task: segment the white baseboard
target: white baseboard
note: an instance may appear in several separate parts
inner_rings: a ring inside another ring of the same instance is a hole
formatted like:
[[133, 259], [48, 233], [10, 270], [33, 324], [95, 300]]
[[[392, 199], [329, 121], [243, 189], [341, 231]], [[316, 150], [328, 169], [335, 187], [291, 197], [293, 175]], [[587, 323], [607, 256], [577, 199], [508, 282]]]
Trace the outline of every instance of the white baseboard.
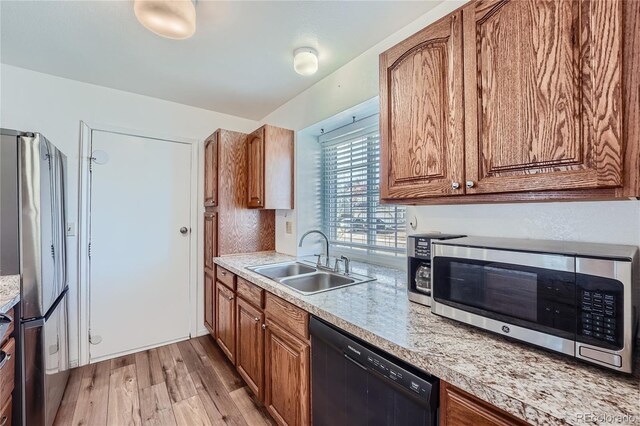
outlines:
[[202, 329], [198, 329], [196, 336], [193, 337], [198, 337], [206, 335], [211, 333], [205, 328], [200, 328]]
[[[201, 328], [200, 330], [199, 328], [195, 337], [198, 337], [210, 334], [210, 332], [205, 328]], [[79, 365], [79, 359], [72, 359], [74, 360], [70, 360], [69, 365], [70, 368], [77, 368]], [[136, 349], [132, 351], [129, 352], [133, 353], [138, 352], [142, 350], [146, 350], [146, 348], [142, 348], [144, 349]], [[172, 343], [170, 342], [166, 343], [163, 343], [161, 346], [165, 344]], [[180, 341], [185, 339], [180, 339], [176, 341]]]

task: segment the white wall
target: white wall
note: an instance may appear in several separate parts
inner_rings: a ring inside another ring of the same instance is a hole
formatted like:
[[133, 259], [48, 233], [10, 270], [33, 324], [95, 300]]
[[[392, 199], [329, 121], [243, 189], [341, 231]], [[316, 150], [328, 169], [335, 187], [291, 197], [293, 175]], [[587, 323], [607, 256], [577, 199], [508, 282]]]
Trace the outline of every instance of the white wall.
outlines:
[[[259, 126], [256, 122], [249, 120], [148, 97], [56, 77], [2, 64], [0, 68], [0, 127], [42, 133], [68, 156], [68, 179], [69, 202], [68, 221], [77, 223], [77, 203], [79, 160], [79, 138], [80, 120], [120, 127], [138, 131], [142, 134], [149, 133], [202, 141], [219, 127], [245, 132], [251, 131]], [[77, 360], [77, 289], [76, 270], [77, 242], [75, 237], [68, 238], [71, 275], [70, 280], [71, 360]], [[203, 210], [203, 164], [199, 164], [198, 192], [199, 196], [197, 203], [198, 209]], [[202, 328], [202, 276], [198, 273], [198, 327]], [[198, 263], [203, 257], [203, 246], [200, 232], [194, 232], [198, 239]], [[199, 262], [198, 270], [202, 270]]]
[[[419, 219], [417, 231], [408, 230], [412, 233], [434, 230], [445, 232], [457, 232], [473, 235], [572, 240], [619, 243], [640, 245], [640, 201], [614, 201], [610, 202], [588, 202], [444, 206], [408, 207], [408, 218], [415, 216]], [[261, 121], [299, 131], [378, 95], [378, 55], [385, 50], [460, 6], [466, 2], [456, 0], [443, 3], [345, 65], [271, 113]], [[277, 221], [276, 226], [276, 250], [295, 255], [297, 234], [284, 234], [283, 221]], [[300, 201], [305, 200], [303, 183], [298, 173], [296, 206], [300, 206]], [[305, 155], [306, 146], [302, 140], [296, 146]], [[301, 221], [301, 215], [289, 214]], [[302, 231], [302, 226], [297, 226], [298, 232]]]
[[410, 234], [437, 231], [448, 233], [459, 233], [467, 235], [578, 241], [640, 245], [640, 201], [623, 200], [625, 201], [593, 202], [516, 203], [510, 204], [487, 204], [456, 206], [416, 206], [407, 208], [407, 217], [409, 222], [413, 217], [417, 217], [417, 230], [408, 229]]

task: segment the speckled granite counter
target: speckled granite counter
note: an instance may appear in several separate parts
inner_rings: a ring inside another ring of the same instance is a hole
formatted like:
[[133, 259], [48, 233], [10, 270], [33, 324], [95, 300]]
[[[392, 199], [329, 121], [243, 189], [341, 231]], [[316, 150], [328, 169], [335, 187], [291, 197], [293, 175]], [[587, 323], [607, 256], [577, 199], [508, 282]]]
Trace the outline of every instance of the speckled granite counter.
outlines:
[[[626, 376], [515, 342], [432, 314], [429, 308], [407, 301], [405, 274], [396, 270], [352, 262], [352, 272], [376, 277], [377, 281], [348, 287], [308, 296], [301, 295], [285, 286], [244, 268], [249, 266], [293, 260], [294, 258], [273, 252], [262, 252], [216, 258], [215, 263], [323, 319], [425, 371], [442, 379], [516, 416], [536, 425], [626, 423], [607, 421], [597, 416], [635, 416], [634, 424], [640, 423], [640, 357], [636, 357], [636, 368], [633, 376]], [[587, 420], [580, 415], [593, 414]]]
[[0, 313], [5, 313], [7, 312], [18, 303], [20, 294], [20, 275], [8, 275], [6, 276], [0, 276]]

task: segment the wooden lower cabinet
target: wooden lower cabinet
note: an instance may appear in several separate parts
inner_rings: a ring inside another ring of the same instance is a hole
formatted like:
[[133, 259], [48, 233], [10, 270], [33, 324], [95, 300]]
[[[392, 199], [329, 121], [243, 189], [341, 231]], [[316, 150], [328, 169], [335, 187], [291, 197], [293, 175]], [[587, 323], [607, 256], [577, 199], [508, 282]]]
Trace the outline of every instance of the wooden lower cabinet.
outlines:
[[266, 325], [265, 342], [265, 405], [268, 411], [280, 425], [310, 425], [310, 347], [309, 343], [300, 339], [267, 317]]
[[[12, 423], [12, 396], [15, 386], [15, 378], [16, 342], [14, 336], [14, 323], [12, 321], [4, 334], [0, 338], [0, 426], [10, 426]], [[14, 318], [14, 312], [12, 308], [6, 315], [10, 318]]]
[[441, 380], [440, 385], [440, 426], [514, 426], [527, 425], [527, 423], [496, 407], [474, 396], [455, 387]]
[[2, 407], [0, 414], [0, 426], [11, 426], [12, 424], [12, 397], [9, 397]]
[[214, 276], [212, 272], [205, 269], [204, 278], [204, 322], [205, 326], [212, 335], [215, 335], [215, 322], [214, 318], [215, 304], [215, 280]]
[[[310, 424], [310, 344], [308, 330], [309, 313], [265, 291], [251, 283], [222, 268], [217, 267], [215, 278], [205, 272], [205, 299], [208, 295], [207, 286], [213, 286], [212, 313], [205, 308], [205, 324], [209, 315], [212, 315], [214, 334], [217, 343], [225, 354], [234, 364], [249, 388], [264, 405], [277, 423], [284, 426], [304, 426]], [[228, 287], [225, 283], [233, 283], [235, 290]]]
[[253, 306], [247, 301], [238, 296], [236, 306], [236, 319], [237, 323], [236, 334], [237, 341], [236, 364], [238, 372], [245, 381], [251, 390], [258, 398], [261, 402], [263, 400], [264, 360], [264, 333], [262, 327], [264, 323], [264, 315], [261, 310]]
[[236, 335], [235, 308], [235, 292], [216, 280], [215, 303], [216, 308], [215, 317], [215, 335], [216, 341], [228, 358], [235, 364], [236, 358], [236, 343], [235, 339]]

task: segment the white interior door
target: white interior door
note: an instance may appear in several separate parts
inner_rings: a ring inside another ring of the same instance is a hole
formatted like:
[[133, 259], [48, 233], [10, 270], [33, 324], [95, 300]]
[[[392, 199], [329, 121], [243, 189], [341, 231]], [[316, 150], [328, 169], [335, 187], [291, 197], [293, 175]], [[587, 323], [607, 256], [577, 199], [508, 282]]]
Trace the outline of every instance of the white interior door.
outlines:
[[[190, 270], [191, 164], [191, 148], [189, 144], [93, 130], [91, 147], [93, 159], [91, 176], [89, 315], [91, 362], [189, 337], [190, 298], [189, 293]], [[188, 228], [186, 233], [180, 233], [182, 227]]]

